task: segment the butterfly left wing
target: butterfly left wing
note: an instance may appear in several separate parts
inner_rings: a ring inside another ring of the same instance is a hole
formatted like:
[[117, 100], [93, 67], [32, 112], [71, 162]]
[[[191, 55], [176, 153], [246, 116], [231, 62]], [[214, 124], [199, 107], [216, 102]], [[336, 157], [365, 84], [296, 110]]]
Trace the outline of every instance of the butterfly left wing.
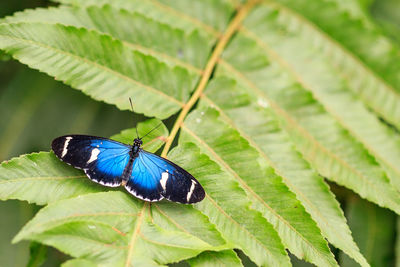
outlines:
[[122, 175], [125, 168], [128, 164], [130, 156], [129, 154], [130, 146], [116, 141], [100, 137], [81, 135], [70, 135], [68, 136], [62, 136], [53, 140], [52, 145], [52, 149], [58, 158], [76, 168], [83, 169], [87, 176], [92, 180], [105, 186], [114, 187], [121, 185], [122, 181]]
[[133, 164], [131, 177], [125, 186], [127, 190], [137, 197], [147, 201], [158, 201], [165, 197], [167, 199], [176, 202], [187, 204], [195, 203], [201, 201], [205, 196], [204, 190], [198, 181], [193, 176], [183, 169], [170, 161], [156, 155], [143, 150], [140, 150], [138, 155]]

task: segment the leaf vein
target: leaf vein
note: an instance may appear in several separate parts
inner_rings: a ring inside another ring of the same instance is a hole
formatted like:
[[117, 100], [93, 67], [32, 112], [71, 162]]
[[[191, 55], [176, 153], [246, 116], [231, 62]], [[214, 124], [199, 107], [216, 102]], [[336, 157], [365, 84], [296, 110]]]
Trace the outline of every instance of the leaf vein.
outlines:
[[148, 207], [148, 202], [145, 202], [141, 211], [138, 216], [139, 216], [137, 220], [134, 228], [132, 232], [132, 235], [130, 239], [128, 247], [129, 247], [129, 249], [125, 264], [125, 267], [128, 267], [130, 264], [133, 254], [134, 250], [134, 246], [137, 239], [137, 237], [140, 231], [140, 227], [144, 218], [145, 212], [145, 211]]

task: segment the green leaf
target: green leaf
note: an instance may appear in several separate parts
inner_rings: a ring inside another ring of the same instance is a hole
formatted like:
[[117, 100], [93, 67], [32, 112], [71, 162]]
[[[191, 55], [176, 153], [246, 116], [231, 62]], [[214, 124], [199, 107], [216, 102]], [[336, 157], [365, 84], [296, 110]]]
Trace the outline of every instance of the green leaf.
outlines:
[[206, 198], [201, 202], [193, 206], [207, 216], [217, 229], [228, 242], [243, 250], [254, 262], [261, 266], [287, 266], [291, 263], [277, 234], [270, 223], [258, 212], [250, 208], [251, 202], [246, 198], [246, 194], [239, 186], [238, 182], [231, 178], [228, 172], [222, 169], [206, 155], [199, 153], [199, 149], [193, 143], [186, 143], [173, 149], [169, 154], [168, 158], [179, 165], [183, 167], [196, 177], [202, 185], [207, 193]]
[[[248, 30], [237, 35], [225, 52], [224, 60], [219, 69], [219, 74], [235, 79], [239, 85], [246, 88], [253, 94], [257, 96], [257, 102], [264, 106], [270, 106], [282, 127], [290, 136], [296, 147], [303, 155], [306, 160], [322, 175], [357, 192], [361, 196], [382, 206], [387, 207], [399, 213], [400, 195], [389, 182], [386, 174], [375, 160], [362, 145], [345, 130], [339, 124], [308, 91], [303, 88], [297, 81], [290, 78], [290, 74], [273, 58], [269, 58], [271, 54], [267, 50], [268, 44], [257, 35]], [[251, 17], [253, 21], [257, 18], [265, 19], [257, 25], [271, 25], [272, 21], [277, 19], [277, 13], [266, 13], [266, 9], [261, 9]], [[250, 47], [247, 58], [236, 57], [243, 46]]]
[[[159, 224], [159, 218], [162, 214], [156, 214], [164, 211], [162, 203], [157, 204], [160, 208], [160, 212], [155, 209], [150, 213], [150, 204], [133, 198], [126, 193], [118, 192], [104, 192], [100, 193], [88, 194], [75, 198], [63, 200], [50, 204], [39, 212], [18, 234], [13, 241], [17, 242], [23, 239], [29, 239], [38, 241], [42, 243], [56, 247], [60, 250], [75, 257], [86, 259], [104, 266], [140, 265], [145, 264], [164, 264], [195, 256], [204, 250], [217, 250], [225, 248], [224, 241], [209, 223], [208, 229], [198, 230], [197, 224], [203, 225], [207, 220], [204, 216], [190, 206], [186, 206], [185, 216], [192, 219], [189, 225], [184, 222], [177, 221], [177, 230], [168, 229]], [[198, 236], [193, 235], [197, 231]]]
[[146, 13], [143, 14], [113, 7], [107, 5], [102, 7], [92, 6], [85, 8], [60, 6], [62, 7], [55, 8], [28, 10], [15, 14], [11, 17], [4, 18], [4, 22], [10, 23], [27, 22], [44, 22], [54, 24], [62, 24], [68, 26], [83, 27], [108, 34], [120, 40], [125, 44], [130, 47], [145, 54], [149, 54], [166, 63], [172, 66], [178, 65], [196, 74], [200, 73], [205, 64], [214, 39], [203, 37], [196, 28], [191, 30], [174, 28], [170, 25], [161, 23], [153, 18], [148, 18]]
[[173, 68], [159, 61], [151, 56], [146, 55], [129, 47], [121, 42], [106, 35], [102, 35], [96, 32], [70, 26], [54, 25], [39, 23], [0, 24], [0, 48], [5, 50], [15, 58], [31, 67], [43, 71], [97, 99], [116, 105], [122, 109], [129, 109], [127, 98], [132, 97], [135, 110], [149, 116], [156, 116], [160, 118], [166, 118], [180, 109], [192, 90], [197, 79], [196, 74], [191, 74], [185, 69], [177, 66]]
[[215, 252], [211, 251], [207, 251], [202, 253], [195, 258], [189, 259], [188, 261], [190, 265], [190, 266], [195, 267], [227, 267], [225, 266], [238, 267], [243, 266], [239, 258], [233, 250], [225, 250], [223, 251]]
[[[350, 16], [348, 12], [338, 7], [342, 1], [316, 1], [311, 6], [307, 0], [277, 0], [272, 6], [279, 11], [281, 24], [286, 28], [290, 28], [289, 32], [299, 32], [307, 42], [309, 47], [317, 48], [318, 52], [314, 52], [313, 56], [319, 57], [319, 55], [329, 59], [331, 66], [349, 86], [349, 89], [364, 101], [366, 105], [390, 122], [399, 127], [400, 108], [398, 103], [400, 99], [400, 78], [398, 74], [400, 67], [398, 63], [400, 59], [399, 46], [390, 41], [371, 20], [367, 20], [368, 15], [361, 20]], [[326, 19], [330, 17], [335, 19]]]
[[[377, 118], [352, 91], [352, 84], [347, 84], [347, 79], [340, 77], [337, 70], [330, 62], [326, 61], [326, 57], [320, 54], [321, 47], [314, 47], [311, 43], [310, 38], [304, 38], [306, 29], [300, 32], [281, 22], [285, 17], [284, 11], [278, 9], [281, 15], [273, 20], [268, 20], [268, 27], [263, 27], [266, 15], [271, 13], [273, 9], [259, 9], [256, 11], [264, 15], [262, 20], [250, 18], [246, 24], [245, 35], [258, 43], [270, 59], [279, 63], [277, 67], [291, 75], [288, 79], [298, 83], [304, 89], [311, 92], [314, 98], [319, 101], [330, 114], [347, 130], [362, 143], [369, 152], [387, 170], [393, 184], [400, 190], [400, 136]], [[388, 113], [398, 118], [395, 108], [400, 110], [400, 94]], [[388, 105], [386, 99], [378, 104], [381, 108]], [[286, 38], [286, 34], [282, 34], [282, 29], [291, 34], [291, 38]], [[373, 98], [378, 99], [374, 93]], [[270, 24], [275, 23], [275, 27]], [[246, 29], [253, 29], [252, 31]]]
[[0, 200], [14, 199], [25, 200], [31, 203], [35, 203], [41, 205], [60, 199], [76, 196], [84, 193], [97, 192], [103, 189], [100, 185], [95, 185], [87, 178], [85, 174], [63, 163], [55, 157], [53, 153], [43, 152], [26, 155], [3, 162], [0, 166]]
[[[185, 120], [180, 137], [180, 142], [194, 142], [200, 147], [202, 152], [206, 154], [221, 167], [230, 179], [235, 180], [245, 190], [255, 209], [259, 210], [268, 220], [279, 234], [284, 244], [289, 248], [291, 252], [316, 264], [336, 266], [336, 262], [318, 228], [302, 205], [283, 183], [282, 178], [275, 174], [273, 169], [261, 158], [259, 153], [243, 138], [220, 118], [220, 114], [216, 110], [208, 109], [198, 109]], [[209, 134], [209, 129], [213, 129], [214, 136]]]
[[[209, 106], [218, 110], [220, 114], [220, 119], [224, 121], [231, 127], [237, 130], [260, 154], [264, 161], [270, 165], [282, 178], [285, 183], [301, 202], [307, 211], [318, 225], [322, 233], [331, 243], [356, 259], [363, 266], [369, 265], [360, 253], [357, 246], [352, 239], [351, 234], [339, 204], [321, 177], [311, 169], [309, 165], [293, 147], [288, 135], [279, 127], [279, 123], [268, 106], [254, 95], [250, 94], [245, 88], [239, 86], [232, 80], [220, 77], [214, 80], [208, 87], [202, 99], [202, 105]], [[247, 119], [251, 116], [252, 120]]]

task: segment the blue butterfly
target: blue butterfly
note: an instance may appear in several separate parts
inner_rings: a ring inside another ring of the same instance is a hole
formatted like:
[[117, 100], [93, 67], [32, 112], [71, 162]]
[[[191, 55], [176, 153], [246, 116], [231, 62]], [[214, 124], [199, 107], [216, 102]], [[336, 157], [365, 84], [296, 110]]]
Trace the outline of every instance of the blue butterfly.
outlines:
[[165, 198], [171, 201], [187, 204], [195, 203], [201, 201], [205, 196], [204, 190], [200, 184], [191, 174], [172, 162], [142, 149], [142, 141], [139, 137], [135, 139], [133, 145], [128, 145], [109, 139], [100, 137], [81, 135], [69, 135], [59, 137], [53, 140], [52, 145], [52, 150], [59, 159], [76, 168], [82, 169], [91, 180], [100, 184], [111, 187], [124, 186], [132, 195], [143, 200], [152, 202], [161, 200]]

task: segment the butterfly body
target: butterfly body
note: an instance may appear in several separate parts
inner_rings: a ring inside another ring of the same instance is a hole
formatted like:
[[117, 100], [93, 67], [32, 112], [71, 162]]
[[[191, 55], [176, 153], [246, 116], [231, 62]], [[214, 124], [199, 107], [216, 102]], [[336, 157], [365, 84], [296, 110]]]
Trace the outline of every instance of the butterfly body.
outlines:
[[146, 151], [141, 148], [143, 141], [139, 138], [135, 139], [133, 145], [124, 144], [110, 139], [99, 137], [83, 135], [70, 135], [58, 137], [52, 141], [52, 149], [58, 158], [76, 168], [82, 169], [91, 180], [100, 184], [111, 187], [124, 186], [132, 194], [137, 197], [146, 201], [159, 201], [165, 198], [172, 201], [187, 204], [198, 202], [204, 198], [205, 194], [204, 190], [196, 179], [190, 174], [179, 166], [168, 160]]

